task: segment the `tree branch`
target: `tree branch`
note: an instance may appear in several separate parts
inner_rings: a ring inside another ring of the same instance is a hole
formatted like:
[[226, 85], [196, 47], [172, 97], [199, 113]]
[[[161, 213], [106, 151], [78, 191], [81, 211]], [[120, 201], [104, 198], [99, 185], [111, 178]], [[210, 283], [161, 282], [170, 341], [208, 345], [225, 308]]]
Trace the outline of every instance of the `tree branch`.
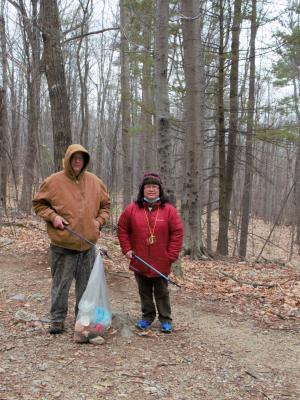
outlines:
[[83, 38], [84, 37], [96, 34], [103, 33], [107, 31], [118, 30], [121, 28], [119, 27], [114, 27], [110, 28], [105, 28], [101, 30], [84, 33], [76, 36], [74, 36], [63, 41], [65, 42], [62, 43], [67, 43], [74, 40]]
[[221, 269], [217, 270], [223, 275], [226, 277], [231, 279], [238, 283], [240, 285], [249, 285], [255, 287], [253, 288], [260, 287], [264, 287], [268, 289], [272, 288], [278, 285], [274, 284], [270, 284], [258, 283], [247, 281], [240, 280], [236, 278], [232, 275], [228, 274], [222, 270]]

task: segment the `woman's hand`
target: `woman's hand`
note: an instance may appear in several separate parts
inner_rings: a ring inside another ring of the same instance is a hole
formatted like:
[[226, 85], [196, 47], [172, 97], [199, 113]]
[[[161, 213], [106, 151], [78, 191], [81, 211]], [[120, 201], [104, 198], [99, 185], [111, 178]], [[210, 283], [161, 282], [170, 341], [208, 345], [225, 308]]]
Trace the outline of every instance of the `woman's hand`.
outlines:
[[133, 255], [133, 251], [131, 250], [129, 250], [125, 255], [126, 258], [131, 259], [132, 259]]

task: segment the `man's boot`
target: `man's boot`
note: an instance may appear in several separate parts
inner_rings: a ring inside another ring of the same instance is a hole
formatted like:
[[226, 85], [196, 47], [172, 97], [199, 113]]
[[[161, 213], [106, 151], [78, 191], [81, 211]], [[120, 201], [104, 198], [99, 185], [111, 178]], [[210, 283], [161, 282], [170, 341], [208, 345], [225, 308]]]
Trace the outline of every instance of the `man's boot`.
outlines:
[[49, 328], [48, 332], [51, 334], [59, 334], [63, 333], [64, 329], [64, 323], [62, 322], [52, 322]]

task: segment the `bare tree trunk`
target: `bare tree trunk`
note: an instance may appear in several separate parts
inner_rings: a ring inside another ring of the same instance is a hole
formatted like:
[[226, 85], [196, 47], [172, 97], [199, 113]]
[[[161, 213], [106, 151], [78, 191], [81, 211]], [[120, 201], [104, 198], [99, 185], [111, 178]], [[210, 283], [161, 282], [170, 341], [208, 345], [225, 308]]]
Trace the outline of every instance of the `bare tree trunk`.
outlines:
[[296, 224], [297, 228], [296, 233], [296, 242], [299, 246], [300, 242], [300, 207], [299, 203], [300, 195], [300, 145], [298, 142], [297, 149], [296, 157], [295, 174], [295, 194], [296, 214]]
[[144, 148], [144, 169], [147, 171], [152, 171], [156, 169], [156, 159], [157, 151], [154, 140], [153, 112], [154, 108], [153, 95], [153, 85], [152, 72], [153, 58], [151, 50], [152, 38], [153, 6], [152, 0], [146, 3], [146, 8], [144, 16], [143, 33], [143, 40], [144, 52], [142, 72], [142, 98], [143, 102], [142, 109], [143, 131], [144, 139], [142, 145]]
[[[296, 235], [296, 241], [299, 246], [300, 242], [300, 141], [298, 141], [297, 148], [296, 160], [295, 171], [295, 186], [296, 208], [296, 222], [297, 226]], [[295, 109], [298, 123], [298, 134], [300, 138], [300, 117], [299, 102], [300, 94], [297, 88], [296, 78], [293, 78], [293, 82], [294, 96], [293, 95]], [[299, 73], [299, 66], [297, 72]]]
[[13, 153], [13, 164], [12, 166], [16, 189], [16, 201], [18, 205], [18, 185], [20, 180], [21, 168], [21, 157], [20, 146], [21, 142], [20, 137], [20, 109], [22, 96], [21, 91], [22, 83], [18, 86], [15, 84], [17, 83], [15, 69], [12, 65], [11, 74], [11, 83], [10, 87], [11, 97], [11, 137]]
[[[84, 37], [84, 35], [88, 30], [89, 25], [88, 23], [89, 15], [92, 11], [91, 9], [89, 13], [90, 2], [88, 2], [84, 6], [82, 2], [81, 5], [83, 16], [81, 31], [82, 36], [79, 41], [76, 53], [76, 59], [80, 85], [80, 116], [81, 120], [80, 133], [80, 142], [84, 147], [88, 148], [89, 118], [88, 95], [88, 88], [89, 62], [89, 41], [88, 37]], [[82, 45], [84, 41], [84, 47]]]
[[[112, 62], [114, 53], [112, 51], [108, 60], [104, 55], [105, 43], [102, 34], [101, 36], [100, 42], [101, 50], [101, 54], [100, 59], [98, 63], [99, 85], [97, 85], [97, 118], [96, 133], [92, 142], [92, 148], [96, 148], [95, 168], [95, 172], [98, 176], [102, 176], [104, 159], [104, 153], [103, 149], [105, 133], [105, 120], [106, 116], [105, 107], [109, 100], [109, 88], [111, 80], [112, 70]], [[106, 72], [104, 67], [107, 63], [108, 69]], [[113, 146], [114, 155], [117, 149]], [[117, 114], [119, 115], [119, 105]], [[116, 36], [114, 40], [116, 40]]]
[[187, 210], [187, 220], [184, 221], [185, 225], [189, 224], [190, 242], [188, 245], [190, 254], [193, 259], [202, 257], [203, 253], [202, 234], [201, 218], [202, 212], [202, 201], [201, 197], [202, 179], [203, 174], [202, 167], [202, 161], [204, 126], [203, 122], [204, 110], [203, 60], [204, 60], [201, 43], [201, 34], [202, 32], [199, 14], [199, 0], [181, 0], [181, 6], [184, 17], [182, 25], [183, 31], [184, 67], [186, 81], [185, 116], [185, 138], [186, 170], [183, 208]]
[[16, 204], [18, 208], [19, 202], [19, 190], [18, 186], [23, 168], [21, 169], [22, 162], [21, 147], [20, 127], [21, 111], [21, 105], [23, 97], [23, 76], [20, 77], [21, 84], [17, 85], [19, 81], [14, 64], [12, 64], [10, 74], [10, 118], [8, 117], [11, 121], [11, 147], [13, 154], [10, 155], [11, 159], [12, 175], [14, 183], [15, 188]]
[[[0, 87], [0, 150], [3, 155], [1, 158], [1, 167], [0, 184], [1, 182], [0, 189], [0, 207], [4, 207], [3, 208], [6, 213], [7, 205], [7, 169], [8, 171], [7, 165], [8, 159], [6, 155], [5, 157], [7, 151], [6, 146], [6, 130], [7, 132], [6, 126], [7, 120], [5, 115], [6, 113], [5, 92], [3, 88]], [[6, 165], [4, 164], [6, 161]]]
[[1, 170], [0, 181], [0, 204], [6, 212], [7, 206], [7, 198], [8, 176], [8, 156], [9, 152], [8, 131], [7, 104], [6, 98], [7, 92], [7, 64], [6, 41], [6, 34], [5, 21], [3, 15], [3, 3], [1, 4], [0, 27], [1, 55], [2, 77], [2, 87], [0, 87], [0, 142], [1, 162], [0, 166]]
[[190, 248], [191, 238], [191, 227], [189, 224], [189, 199], [188, 195], [189, 195], [187, 184], [188, 166], [187, 160], [189, 156], [189, 147], [187, 141], [189, 140], [188, 135], [187, 127], [185, 125], [185, 121], [188, 121], [188, 112], [187, 95], [183, 99], [183, 114], [184, 136], [184, 146], [183, 150], [184, 154], [183, 159], [183, 174], [184, 178], [182, 187], [183, 187], [181, 198], [181, 214], [183, 222], [184, 228], [183, 250], [184, 254], [189, 254], [191, 250]]
[[[35, 163], [37, 155], [37, 144], [39, 120], [40, 108], [40, 40], [39, 31], [35, 22], [32, 26], [29, 22], [25, 7], [22, 0], [19, 0], [21, 14], [23, 18], [24, 40], [24, 46], [27, 63], [27, 103], [28, 124], [27, 127], [27, 140], [25, 150], [23, 177], [20, 204], [21, 209], [27, 213], [30, 213], [33, 188]], [[33, 21], [37, 21], [37, 0], [32, 0], [32, 17]]]
[[88, 89], [87, 80], [89, 72], [88, 53], [88, 41], [86, 38], [84, 49], [84, 63], [83, 72], [81, 67], [80, 52], [82, 41], [81, 39], [78, 47], [77, 56], [77, 65], [79, 74], [80, 88], [80, 115], [81, 119], [80, 136], [79, 134], [80, 139], [80, 143], [86, 148], [88, 148], [89, 119], [88, 94]]
[[69, 59], [66, 65], [66, 81], [68, 93], [70, 97], [70, 116], [72, 136], [73, 143], [80, 143], [80, 113], [78, 104], [80, 97], [80, 88], [78, 84], [78, 72], [74, 65], [73, 58], [69, 56]]
[[154, 76], [155, 80], [155, 107], [156, 125], [158, 140], [158, 158], [159, 170], [166, 189], [166, 193], [172, 203], [175, 203], [175, 177], [174, 175], [171, 161], [172, 157], [172, 151], [170, 132], [170, 118], [168, 80], [168, 59], [169, 17], [169, 1], [165, 0], [157, 0], [156, 5], [156, 11], [155, 44], [155, 72]]
[[103, 165], [103, 137], [102, 139], [103, 131], [104, 109], [104, 101], [103, 96], [105, 96], [107, 92], [101, 93], [99, 89], [97, 91], [97, 121], [96, 146], [96, 166], [95, 170], [97, 175], [101, 177]]
[[251, 205], [253, 171], [253, 128], [254, 122], [255, 100], [255, 44], [257, 29], [256, 0], [252, 0], [251, 28], [250, 45], [250, 65], [249, 86], [249, 90], [247, 118], [246, 154], [245, 172], [242, 205], [241, 230], [240, 237], [239, 254], [241, 257], [245, 257], [247, 252], [247, 243], [249, 222]]
[[213, 201], [214, 195], [213, 197], [214, 187], [214, 181], [216, 170], [216, 163], [217, 141], [217, 137], [214, 141], [213, 148], [213, 152], [211, 166], [211, 175], [212, 175], [209, 180], [208, 189], [207, 215], [206, 221], [207, 223], [207, 251], [209, 255], [212, 251], [212, 219], [213, 205]]
[[218, 99], [217, 107], [218, 111], [218, 135], [219, 157], [219, 229], [224, 226], [225, 210], [225, 188], [226, 166], [225, 132], [224, 100], [224, 93], [225, 71], [225, 49], [224, 44], [225, 40], [224, 27], [224, 0], [219, 0], [219, 50], [218, 87], [217, 99]]
[[62, 168], [62, 162], [67, 146], [71, 144], [72, 140], [70, 118], [70, 111], [69, 100], [67, 92], [63, 55], [61, 45], [61, 29], [58, 8], [56, 0], [41, 0], [41, 15], [42, 35], [44, 46], [43, 61], [43, 65], [47, 80], [51, 107], [51, 111], [54, 145], [54, 166], [56, 172]]
[[130, 127], [130, 103], [129, 98], [130, 94], [129, 79], [129, 54], [128, 56], [129, 48], [128, 41], [126, 35], [126, 30], [128, 27], [128, 12], [126, 8], [126, 0], [120, 0], [120, 14], [121, 36], [121, 53], [120, 57], [121, 61], [121, 104], [122, 126], [122, 137], [123, 159], [123, 207], [125, 207], [131, 202], [132, 186], [132, 166], [130, 154], [130, 135], [129, 131]]
[[241, 24], [241, 0], [235, 0], [234, 5], [234, 11], [232, 31], [231, 54], [230, 88], [230, 109], [229, 124], [228, 147], [226, 167], [225, 187], [224, 198], [220, 204], [220, 221], [217, 248], [217, 252], [224, 255], [228, 255], [228, 234], [230, 214], [230, 206], [233, 186], [236, 150], [236, 143], [238, 131], [238, 113], [239, 109], [238, 96], [239, 59], [240, 34]]

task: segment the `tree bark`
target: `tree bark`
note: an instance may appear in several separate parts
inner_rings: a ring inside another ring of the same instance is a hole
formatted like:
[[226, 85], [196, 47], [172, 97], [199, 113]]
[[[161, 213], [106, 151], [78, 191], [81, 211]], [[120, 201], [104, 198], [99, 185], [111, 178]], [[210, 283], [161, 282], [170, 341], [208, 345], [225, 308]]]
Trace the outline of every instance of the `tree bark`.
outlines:
[[148, 0], [145, 4], [145, 10], [144, 10], [142, 31], [144, 52], [142, 70], [142, 105], [143, 139], [142, 145], [144, 148], [144, 169], [147, 171], [152, 171], [157, 169], [157, 150], [154, 139], [155, 138], [153, 122], [154, 107], [153, 78], [153, 57], [152, 53], [153, 25], [154, 16], [153, 15], [153, 2]]
[[80, 143], [86, 148], [88, 148], [89, 140], [88, 136], [89, 130], [89, 117], [88, 94], [88, 87], [87, 80], [89, 72], [88, 51], [88, 41], [89, 40], [85, 39], [84, 54], [83, 59], [84, 57], [84, 61], [83, 72], [81, 66], [80, 52], [82, 41], [80, 41], [80, 45], [78, 46], [77, 57], [77, 65], [79, 74], [80, 88], [80, 114], [81, 120], [80, 133], [79, 138], [80, 136]]
[[126, 0], [120, 0], [120, 14], [121, 36], [121, 52], [120, 56], [121, 62], [121, 104], [122, 126], [122, 137], [123, 159], [123, 205], [124, 209], [131, 201], [132, 189], [132, 167], [130, 151], [130, 131], [129, 133], [130, 125], [130, 102], [129, 100], [130, 96], [129, 73], [129, 47], [126, 35], [126, 30], [128, 27], [128, 11], [126, 8]]
[[19, 200], [18, 189], [18, 185], [20, 180], [21, 172], [21, 160], [22, 158], [21, 153], [20, 122], [20, 117], [21, 113], [20, 111], [22, 99], [22, 89], [23, 82], [21, 78], [21, 83], [17, 84], [17, 75], [14, 66], [12, 66], [11, 73], [11, 84], [10, 88], [11, 96], [11, 137], [13, 153], [14, 153], [13, 164], [12, 166], [16, 189], [16, 199], [17, 205]]
[[225, 40], [224, 27], [224, 0], [220, 0], [219, 3], [219, 51], [218, 58], [219, 62], [218, 71], [218, 84], [217, 99], [218, 121], [218, 138], [219, 160], [219, 230], [223, 226], [225, 202], [225, 187], [226, 165], [225, 131], [224, 93], [225, 71], [225, 63], [224, 44]]
[[172, 151], [170, 132], [170, 110], [169, 101], [168, 78], [168, 52], [169, 48], [168, 44], [169, 32], [169, 1], [165, 0], [157, 0], [156, 4], [155, 49], [155, 71], [154, 75], [155, 83], [155, 108], [156, 126], [158, 141], [158, 161], [159, 169], [166, 193], [172, 203], [175, 204], [175, 179], [172, 166]]
[[81, 38], [80, 36], [76, 52], [76, 59], [79, 79], [80, 85], [80, 116], [81, 122], [79, 138], [80, 138], [80, 143], [86, 148], [88, 148], [89, 142], [89, 116], [88, 93], [88, 76], [90, 71], [89, 60], [89, 38], [85, 35], [88, 31], [89, 27], [88, 18], [93, 9], [89, 10], [89, 7], [91, 7], [91, 3], [87, 1], [87, 4], [81, 6], [83, 14], [81, 30]]
[[255, 101], [255, 43], [257, 31], [256, 1], [257, 0], [252, 0], [251, 28], [250, 43], [250, 63], [249, 86], [249, 91], [247, 113], [247, 125], [246, 148], [246, 156], [244, 184], [243, 193], [242, 206], [241, 227], [239, 251], [239, 256], [246, 257], [248, 232], [251, 206], [253, 172], [253, 135], [254, 123]]
[[207, 237], [206, 241], [207, 245], [207, 251], [209, 255], [213, 250], [212, 245], [212, 215], [214, 208], [213, 210], [214, 188], [214, 182], [215, 174], [217, 174], [216, 169], [216, 164], [217, 142], [217, 137], [216, 137], [213, 144], [213, 150], [212, 148], [213, 154], [212, 153], [211, 171], [211, 175], [212, 175], [209, 180], [208, 187], [208, 191], [207, 212], [206, 222], [207, 224]]
[[199, 0], [181, 0], [182, 13], [184, 16], [182, 25], [183, 33], [184, 67], [186, 83], [185, 106], [184, 118], [185, 134], [184, 144], [185, 148], [185, 181], [183, 205], [185, 218], [184, 223], [188, 225], [189, 233], [189, 243], [185, 242], [186, 249], [190, 254], [192, 259], [201, 258], [203, 254], [202, 231], [201, 221], [202, 209], [202, 205], [201, 192], [203, 175], [202, 164], [204, 125], [203, 117], [204, 115], [204, 96], [203, 73], [204, 58], [202, 50], [201, 39], [201, 23], [199, 15]]
[[61, 29], [58, 8], [56, 0], [41, 0], [41, 15], [42, 35], [44, 46], [44, 51], [42, 61], [47, 80], [51, 107], [51, 113], [53, 133], [54, 151], [54, 168], [56, 172], [62, 168], [62, 162], [66, 149], [72, 142], [69, 99], [67, 92], [64, 64], [61, 42]]
[[2, 206], [6, 213], [7, 205], [7, 199], [8, 177], [8, 163], [9, 159], [8, 156], [9, 152], [8, 131], [7, 104], [6, 98], [7, 94], [7, 64], [6, 41], [6, 34], [5, 21], [3, 15], [3, 10], [1, 10], [0, 23], [0, 33], [1, 51], [2, 81], [2, 87], [0, 87], [0, 142], [1, 162], [0, 166], [1, 170], [0, 179], [0, 207]]
[[27, 138], [25, 150], [24, 164], [22, 186], [20, 204], [20, 208], [27, 213], [30, 213], [33, 188], [35, 163], [37, 156], [37, 144], [40, 109], [40, 37], [36, 22], [38, 17], [37, 4], [38, 4], [36, 0], [32, 0], [32, 18], [34, 24], [29, 23], [29, 19], [23, 1], [19, 0], [21, 14], [22, 14], [24, 34], [24, 46], [27, 63], [27, 72], [26, 76], [27, 84], [27, 113], [28, 117], [27, 134]]
[[228, 234], [230, 214], [230, 206], [233, 187], [235, 163], [236, 149], [236, 144], [238, 132], [238, 114], [239, 110], [238, 95], [239, 62], [240, 28], [241, 30], [241, 0], [235, 0], [234, 5], [234, 12], [232, 30], [231, 55], [230, 88], [230, 110], [229, 123], [228, 148], [225, 173], [224, 192], [220, 194], [219, 225], [217, 248], [217, 252], [223, 255], [228, 255]]

